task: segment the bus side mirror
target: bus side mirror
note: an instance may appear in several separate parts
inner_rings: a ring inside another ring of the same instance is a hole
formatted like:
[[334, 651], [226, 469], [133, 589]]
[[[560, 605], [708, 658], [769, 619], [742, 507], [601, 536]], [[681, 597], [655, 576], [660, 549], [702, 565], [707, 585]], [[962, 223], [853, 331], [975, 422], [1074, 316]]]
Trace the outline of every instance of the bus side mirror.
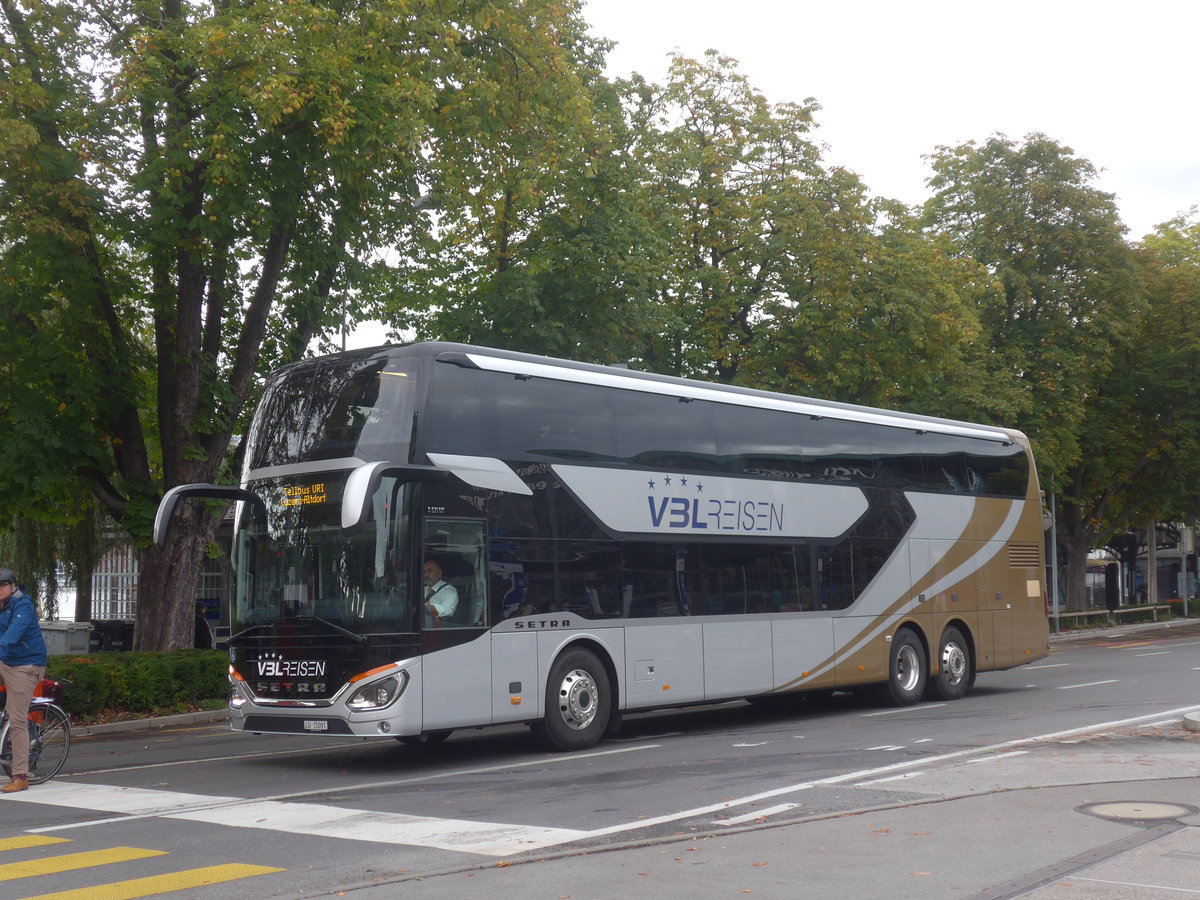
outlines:
[[265, 505], [261, 498], [249, 491], [233, 486], [214, 485], [205, 483], [194, 483], [177, 486], [170, 489], [165, 493], [158, 506], [153, 527], [153, 541], [161, 550], [165, 545], [171, 520], [178, 502], [185, 497], [193, 496], [214, 499], [224, 499], [248, 501], [260, 507], [265, 514]]
[[380, 461], [364, 464], [354, 469], [347, 479], [342, 498], [341, 523], [343, 530], [349, 533], [358, 532], [365, 524], [370, 512], [371, 501], [382, 479], [389, 476], [395, 476], [406, 482], [437, 482], [449, 476], [450, 472], [430, 467]]

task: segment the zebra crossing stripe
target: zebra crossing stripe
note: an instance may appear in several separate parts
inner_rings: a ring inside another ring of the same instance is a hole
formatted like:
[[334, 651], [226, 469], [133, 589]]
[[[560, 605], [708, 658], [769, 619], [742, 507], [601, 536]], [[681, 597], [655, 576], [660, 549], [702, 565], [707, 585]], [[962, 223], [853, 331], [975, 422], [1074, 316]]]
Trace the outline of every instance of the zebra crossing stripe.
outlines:
[[[567, 843], [590, 836], [590, 832], [571, 829], [439, 818], [347, 808], [321, 804], [205, 795], [131, 787], [53, 782], [33, 791], [10, 795], [24, 802], [116, 813], [124, 816], [169, 818], [235, 827], [250, 828], [395, 845], [417, 846], [504, 857], [524, 851]], [[52, 827], [53, 831], [98, 824], [96, 820]]]
[[116, 847], [102, 850], [88, 851], [0, 865], [0, 882], [43, 875], [61, 873], [100, 865], [144, 859], [168, 854], [164, 851], [128, 847]]
[[43, 835], [30, 834], [0, 840], [0, 852], [11, 850], [26, 849], [44, 846], [53, 844], [71, 842], [66, 838], [59, 838]]
[[185, 870], [178, 872], [28, 897], [23, 900], [128, 900], [217, 884], [262, 875], [286, 871], [279, 868], [241, 864], [226, 864]]

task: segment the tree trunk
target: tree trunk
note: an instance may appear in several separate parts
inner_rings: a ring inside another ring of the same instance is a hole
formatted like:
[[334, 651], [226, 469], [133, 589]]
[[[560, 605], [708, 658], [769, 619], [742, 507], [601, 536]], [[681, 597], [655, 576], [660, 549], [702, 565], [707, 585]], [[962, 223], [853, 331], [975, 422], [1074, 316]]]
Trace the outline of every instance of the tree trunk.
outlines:
[[83, 622], [90, 621], [92, 617], [92, 572], [89, 571], [86, 576], [79, 579], [76, 585], [75, 622]]
[[1067, 559], [1067, 576], [1065, 609], [1082, 610], [1086, 608], [1086, 584], [1087, 564], [1090, 548], [1090, 544], [1084, 544], [1074, 541], [1065, 542], [1064, 548]]
[[212, 540], [217, 521], [199, 502], [180, 502], [163, 551], [153, 544], [139, 553], [139, 577], [134, 642], [134, 650], [165, 650], [191, 648], [194, 642], [194, 609], [200, 572], [203, 566], [205, 546]]

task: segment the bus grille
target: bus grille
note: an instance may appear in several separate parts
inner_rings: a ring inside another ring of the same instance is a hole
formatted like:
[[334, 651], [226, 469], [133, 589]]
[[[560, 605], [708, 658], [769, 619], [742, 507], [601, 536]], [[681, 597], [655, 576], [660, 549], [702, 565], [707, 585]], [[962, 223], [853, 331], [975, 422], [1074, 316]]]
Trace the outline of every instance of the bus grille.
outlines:
[[1011, 568], [1036, 568], [1040, 566], [1040, 550], [1036, 544], [1018, 543], [1011, 543], [1009, 547], [1009, 559]]

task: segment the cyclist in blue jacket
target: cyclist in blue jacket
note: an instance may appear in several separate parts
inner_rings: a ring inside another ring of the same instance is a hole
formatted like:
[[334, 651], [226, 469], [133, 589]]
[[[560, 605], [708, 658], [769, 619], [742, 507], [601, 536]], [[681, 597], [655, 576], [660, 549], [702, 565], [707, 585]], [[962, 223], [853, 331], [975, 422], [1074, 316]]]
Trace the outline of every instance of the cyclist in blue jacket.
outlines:
[[47, 652], [38, 621], [37, 609], [30, 597], [21, 590], [11, 569], [0, 567], [0, 676], [4, 682], [12, 745], [11, 780], [0, 788], [0, 792], [7, 793], [26, 790], [28, 786], [29, 745], [27, 715], [32, 698], [45, 673]]

